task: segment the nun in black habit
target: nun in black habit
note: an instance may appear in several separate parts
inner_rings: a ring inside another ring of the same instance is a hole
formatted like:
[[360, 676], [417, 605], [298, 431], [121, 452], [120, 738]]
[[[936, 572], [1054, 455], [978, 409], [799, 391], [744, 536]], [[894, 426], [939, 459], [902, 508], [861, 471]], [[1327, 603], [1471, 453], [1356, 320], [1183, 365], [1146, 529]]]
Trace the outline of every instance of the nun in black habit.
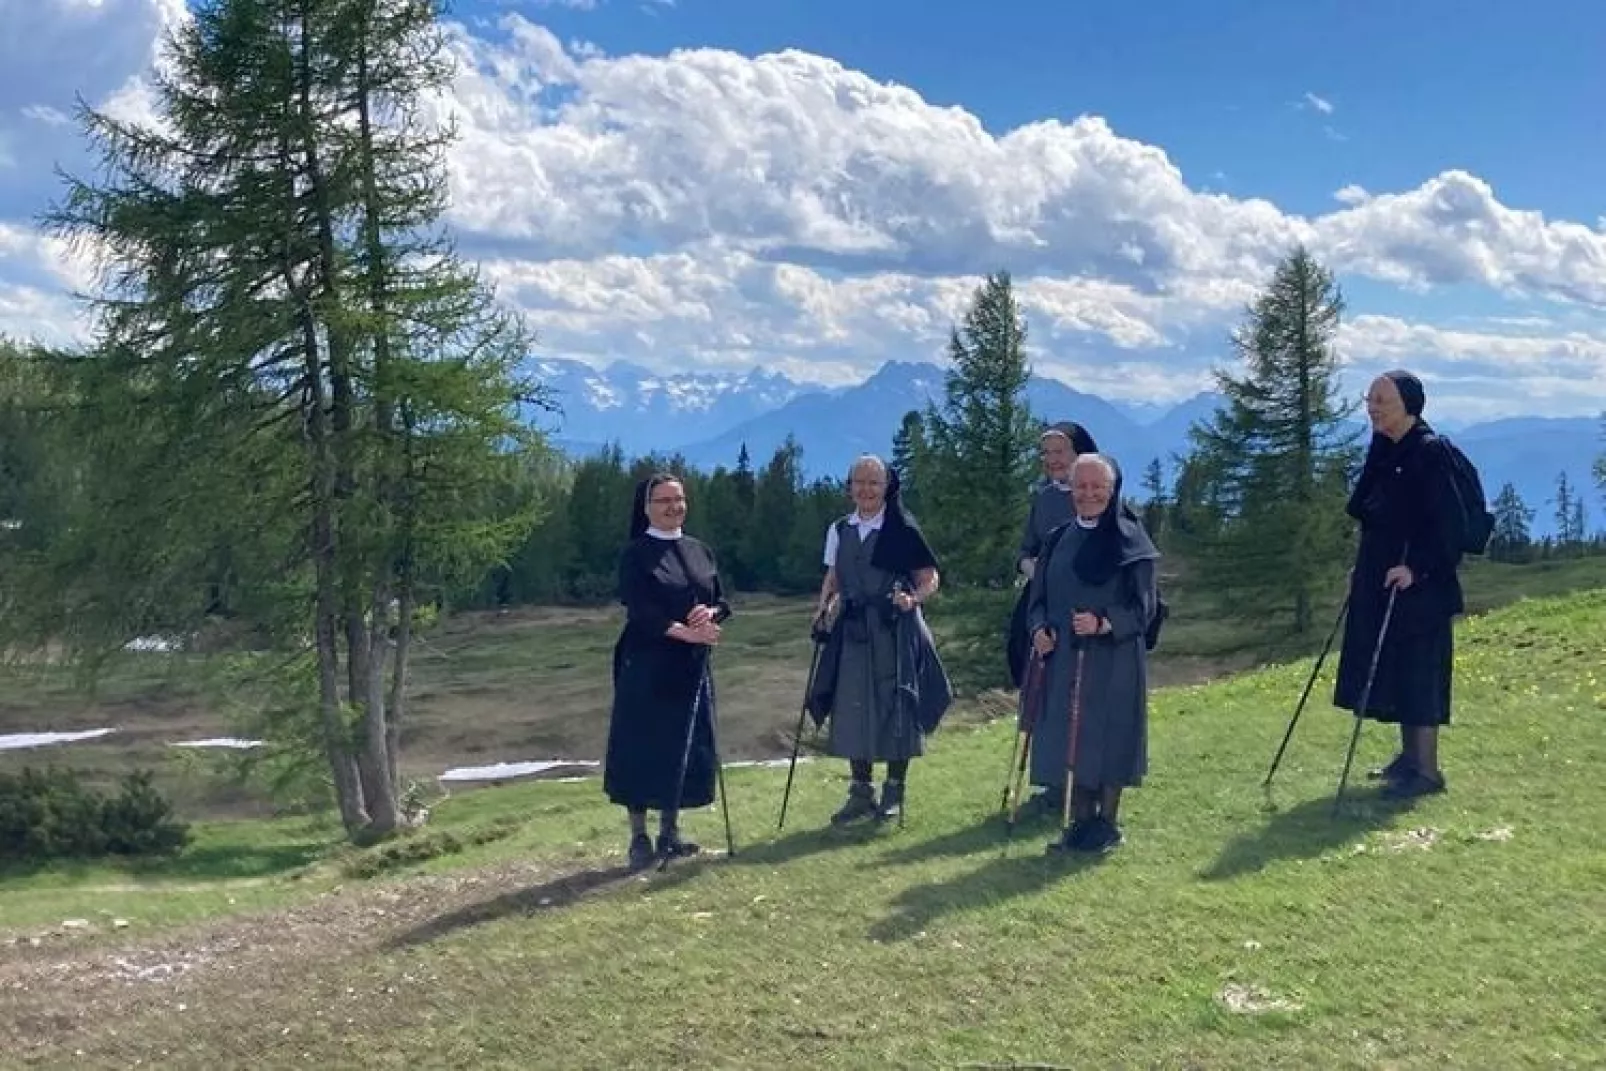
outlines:
[[[835, 614], [808, 699], [809, 709], [818, 724], [829, 719], [828, 753], [849, 760], [852, 780], [847, 801], [831, 820], [841, 826], [865, 817], [883, 821], [902, 815], [909, 759], [923, 754], [925, 736], [935, 730], [952, 699], [951, 689], [920, 607], [939, 589], [937, 561], [916, 523], [902, 510], [898, 478], [880, 459], [866, 454], [854, 464], [848, 479], [856, 509], [827, 528], [824, 561], [827, 571], [821, 589], [817, 624]], [[873, 763], [887, 763], [886, 779], [878, 802], [873, 785]]]
[[1160, 555], [1140, 522], [1121, 507], [1121, 474], [1113, 461], [1099, 454], [1079, 456], [1072, 472], [1076, 516], [1051, 535], [1031, 584], [1028, 620], [1035, 649], [1044, 659], [1042, 688], [1034, 691], [1036, 708], [1022, 711], [1033, 723], [1031, 779], [1061, 801], [1069, 779], [1073, 821], [1050, 850], [1106, 851], [1122, 843], [1117, 817], [1123, 788], [1140, 785], [1147, 769], [1147, 626], [1158, 609], [1157, 564]]
[[[657, 474], [637, 486], [630, 524], [630, 540], [622, 554], [619, 569], [619, 598], [626, 608], [626, 623], [612, 653], [614, 693], [604, 773], [604, 789], [610, 800], [628, 809], [631, 833], [628, 855], [631, 869], [643, 869], [659, 857], [695, 855], [700, 846], [680, 836], [677, 819], [682, 809], [713, 803], [718, 762], [714, 739], [715, 693], [707, 658], [729, 613], [712, 550], [682, 532], [687, 507], [684, 485], [673, 475]], [[657, 843], [648, 840], [646, 810], [661, 812]]]
[[[1350, 581], [1349, 603], [1335, 689], [1334, 704], [1371, 719], [1399, 724], [1402, 748], [1392, 761], [1370, 775], [1385, 782], [1385, 795], [1410, 798], [1445, 791], [1437, 753], [1438, 728], [1450, 721], [1453, 651], [1452, 618], [1465, 610], [1458, 574], [1461, 518], [1447, 448], [1422, 418], [1426, 394], [1418, 378], [1406, 371], [1391, 371], [1373, 380], [1366, 397], [1367, 412], [1374, 431], [1362, 471], [1346, 508], [1360, 524], [1360, 539]], [[1380, 633], [1382, 641], [1377, 670], [1364, 710], [1358, 710]], [[1397, 592], [1386, 634], [1381, 633], [1391, 591]]]

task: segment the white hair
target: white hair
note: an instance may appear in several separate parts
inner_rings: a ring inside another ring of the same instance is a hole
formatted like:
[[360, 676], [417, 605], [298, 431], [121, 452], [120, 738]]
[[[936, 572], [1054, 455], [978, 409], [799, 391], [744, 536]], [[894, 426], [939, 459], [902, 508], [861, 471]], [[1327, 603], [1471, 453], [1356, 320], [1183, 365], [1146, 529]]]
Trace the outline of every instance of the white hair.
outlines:
[[856, 458], [849, 469], [849, 479], [862, 468], [872, 467], [878, 470], [885, 480], [889, 474], [888, 465], [876, 455], [867, 453]]
[[1077, 470], [1088, 465], [1095, 465], [1103, 469], [1107, 476], [1112, 488], [1118, 479], [1115, 467], [1112, 461], [1103, 455], [1095, 452], [1079, 454], [1072, 463], [1071, 472], [1073, 480]]

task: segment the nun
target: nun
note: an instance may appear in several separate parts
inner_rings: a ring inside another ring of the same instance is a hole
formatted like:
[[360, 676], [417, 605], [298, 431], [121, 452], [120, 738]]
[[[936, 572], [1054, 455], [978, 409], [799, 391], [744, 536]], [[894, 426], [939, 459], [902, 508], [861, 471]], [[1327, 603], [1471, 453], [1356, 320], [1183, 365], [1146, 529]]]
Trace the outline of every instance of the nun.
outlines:
[[[926, 736], [935, 730], [952, 699], [951, 688], [921, 609], [940, 587], [936, 559], [914, 520], [902, 509], [897, 475], [879, 457], [864, 455], [852, 465], [848, 486], [856, 509], [827, 527], [823, 561], [825, 569], [815, 626], [827, 636], [807, 705], [817, 724], [829, 721], [828, 754], [849, 761], [851, 781], [846, 802], [831, 818], [832, 825], [842, 826], [864, 819], [880, 822], [902, 817], [909, 761], [924, 753]], [[885, 763], [885, 779], [878, 799], [873, 784], [875, 763]]]
[[1056, 530], [1046, 542], [1031, 584], [1028, 619], [1034, 649], [1044, 662], [1031, 759], [1032, 782], [1061, 797], [1069, 787], [1071, 820], [1049, 851], [1106, 852], [1122, 844], [1119, 811], [1123, 789], [1141, 784], [1147, 768], [1147, 652], [1143, 636], [1157, 605], [1157, 549], [1139, 521], [1121, 506], [1121, 475], [1113, 460], [1095, 452], [1078, 456], [1072, 466], [1073, 519]]
[[[1098, 451], [1095, 439], [1080, 425], [1069, 420], [1050, 425], [1039, 437], [1039, 450], [1044, 480], [1032, 492], [1023, 534], [1017, 554], [1017, 568], [1028, 585], [1043, 547], [1050, 533], [1074, 517], [1070, 494], [1070, 472], [1072, 463], [1077, 456]], [[1007, 658], [1012, 679], [1016, 688], [1023, 688], [1031, 644], [1026, 626], [1027, 586], [1023, 585], [1012, 615], [1007, 645]]]
[[[686, 491], [679, 477], [662, 472], [639, 482], [630, 518], [629, 541], [620, 558], [618, 595], [626, 610], [626, 622], [613, 651], [613, 699], [604, 772], [604, 790], [609, 799], [627, 810], [630, 832], [628, 859], [631, 870], [642, 870], [658, 859], [695, 855], [701, 848], [681, 835], [677, 820], [684, 809], [706, 806], [714, 801], [717, 766], [714, 686], [708, 663], [710, 650], [720, 642], [721, 622], [730, 615], [712, 550], [681, 530], [687, 509]], [[657, 810], [660, 820], [656, 843], [648, 838], [647, 810]]]
[[[1361, 474], [1346, 507], [1348, 515], [1360, 523], [1360, 537], [1350, 581], [1349, 602], [1335, 688], [1334, 705], [1370, 719], [1399, 725], [1401, 749], [1389, 764], [1371, 772], [1391, 798], [1407, 799], [1446, 791], [1446, 783], [1438, 761], [1438, 730], [1450, 721], [1453, 656], [1452, 619], [1465, 610], [1458, 574], [1460, 518], [1447, 450], [1422, 417], [1426, 398], [1421, 380], [1407, 371], [1390, 371], [1371, 382], [1364, 402], [1373, 432]], [[1375, 650], [1378, 654], [1376, 675], [1367, 694], [1367, 681]]]

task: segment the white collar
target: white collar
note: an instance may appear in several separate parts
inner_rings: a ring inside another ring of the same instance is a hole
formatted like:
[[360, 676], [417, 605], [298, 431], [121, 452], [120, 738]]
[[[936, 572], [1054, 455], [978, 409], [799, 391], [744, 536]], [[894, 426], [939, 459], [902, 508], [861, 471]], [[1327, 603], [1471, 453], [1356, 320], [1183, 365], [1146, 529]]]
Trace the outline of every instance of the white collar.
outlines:
[[1050, 480], [1048, 486], [1056, 490], [1063, 492], [1069, 492], [1073, 489], [1070, 483], [1056, 480]]
[[861, 516], [856, 510], [849, 518], [849, 524], [864, 530], [879, 530], [883, 525], [885, 514], [885, 506], [874, 515], [868, 518]]
[[646, 530], [647, 535], [656, 539], [668, 541], [678, 540], [682, 538], [682, 530], [678, 528], [671, 530], [665, 530], [650, 526]]
[[1075, 518], [1076, 525], [1085, 530], [1091, 530], [1097, 528], [1101, 518], [1095, 518], [1091, 520], [1087, 520], [1078, 515]]

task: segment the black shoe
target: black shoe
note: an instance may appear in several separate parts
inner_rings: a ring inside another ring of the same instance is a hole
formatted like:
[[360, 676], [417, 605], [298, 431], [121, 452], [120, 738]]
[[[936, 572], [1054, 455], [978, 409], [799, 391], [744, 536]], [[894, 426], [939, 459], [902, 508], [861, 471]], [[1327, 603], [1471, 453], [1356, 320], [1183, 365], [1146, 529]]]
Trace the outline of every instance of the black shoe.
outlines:
[[696, 855], [701, 851], [701, 847], [697, 843], [683, 839], [677, 830], [672, 830], [660, 834], [657, 839], [656, 852], [657, 856], [664, 858], [682, 858]]
[[628, 851], [628, 863], [630, 871], [638, 871], [646, 868], [651, 865], [655, 857], [653, 844], [646, 834], [634, 834], [630, 841]]
[[876, 822], [881, 823], [902, 817], [905, 787], [902, 782], [887, 781], [883, 785], [880, 802], [875, 811], [874, 818]]
[[864, 818], [868, 818], [876, 814], [878, 810], [873, 786], [865, 782], [853, 782], [850, 786], [847, 802], [831, 817], [831, 825], [842, 826]]
[[1115, 823], [1102, 817], [1093, 820], [1092, 827], [1082, 845], [1082, 850], [1100, 854], [1109, 852], [1120, 846], [1124, 840], [1123, 834]]
[[1392, 782], [1404, 779], [1416, 773], [1414, 760], [1402, 752], [1394, 757], [1389, 763], [1382, 767], [1369, 770], [1366, 777], [1370, 780], [1382, 780]]
[[1448, 786], [1442, 774], [1429, 774], [1419, 771], [1414, 771], [1409, 775], [1392, 781], [1383, 789], [1382, 794], [1386, 799], [1405, 800], [1446, 792]]
[[1078, 852], [1086, 850], [1085, 846], [1091, 830], [1097, 819], [1078, 819], [1065, 829], [1061, 836], [1047, 845], [1047, 852], [1051, 854]]

